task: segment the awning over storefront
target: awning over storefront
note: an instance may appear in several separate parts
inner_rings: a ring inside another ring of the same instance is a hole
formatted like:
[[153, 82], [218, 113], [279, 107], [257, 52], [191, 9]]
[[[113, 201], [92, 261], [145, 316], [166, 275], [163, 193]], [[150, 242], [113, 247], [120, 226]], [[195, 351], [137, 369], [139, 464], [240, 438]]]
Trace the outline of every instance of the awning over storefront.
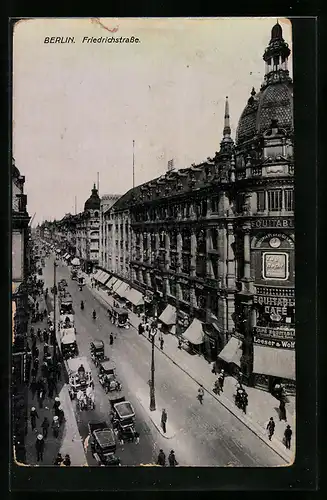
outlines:
[[104, 276], [104, 271], [101, 270], [99, 274], [96, 279], [98, 282], [102, 283], [102, 280]]
[[166, 325], [174, 325], [176, 322], [176, 309], [172, 306], [169, 303], [162, 313], [159, 318], [159, 322], [160, 321]]
[[104, 272], [103, 272], [99, 279], [102, 284], [105, 285], [105, 283], [109, 280], [110, 276], [108, 273]]
[[173, 335], [177, 334], [176, 333], [176, 325], [172, 325], [169, 330], [169, 332]]
[[143, 295], [138, 290], [134, 289], [129, 289], [131, 290], [126, 290], [125, 296], [127, 300], [136, 306], [144, 304], [143, 297]]
[[93, 276], [93, 280], [94, 278], [97, 282], [99, 276], [102, 272], [101, 270], [97, 270], [95, 274]]
[[130, 288], [130, 287], [127, 283], [123, 283], [118, 289], [116, 292], [120, 297], [125, 297], [126, 299], [127, 292]]
[[242, 341], [238, 339], [235, 337], [231, 337], [228, 342], [222, 350], [218, 355], [219, 358], [227, 362], [228, 363], [233, 363], [238, 366], [240, 367], [240, 362], [242, 354]]
[[113, 284], [112, 288], [112, 292], [116, 293], [118, 289], [123, 283], [120, 279], [116, 279], [118, 280]]
[[253, 371], [258, 374], [262, 374], [291, 380], [295, 380], [295, 351], [288, 349], [282, 349], [263, 346], [255, 346], [253, 355], [254, 357], [254, 362]]
[[204, 335], [202, 327], [202, 324], [198, 319], [194, 318], [192, 322], [183, 334], [183, 337], [191, 343], [195, 345], [203, 344], [204, 340]]

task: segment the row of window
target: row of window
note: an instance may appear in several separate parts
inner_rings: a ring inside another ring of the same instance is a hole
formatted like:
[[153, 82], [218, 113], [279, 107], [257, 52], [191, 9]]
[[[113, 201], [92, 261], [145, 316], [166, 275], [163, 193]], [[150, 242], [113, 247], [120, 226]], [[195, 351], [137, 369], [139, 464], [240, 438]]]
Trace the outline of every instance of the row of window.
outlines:
[[262, 212], [268, 210], [269, 212], [280, 211], [284, 210], [289, 212], [294, 211], [294, 189], [286, 189], [284, 190], [275, 190], [261, 191], [257, 192], [257, 211]]

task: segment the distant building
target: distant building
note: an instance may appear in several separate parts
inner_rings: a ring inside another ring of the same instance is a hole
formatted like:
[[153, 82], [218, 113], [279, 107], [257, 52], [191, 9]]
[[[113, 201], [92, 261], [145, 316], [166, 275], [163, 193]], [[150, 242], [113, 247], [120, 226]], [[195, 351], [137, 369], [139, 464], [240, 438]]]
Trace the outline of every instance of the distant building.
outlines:
[[84, 211], [77, 217], [76, 232], [76, 254], [81, 260], [83, 269], [87, 272], [92, 272], [93, 268], [99, 264], [99, 242], [100, 234], [99, 236], [100, 226], [100, 198], [95, 183], [90, 196], [86, 201], [84, 207]]
[[103, 269], [108, 269], [109, 262], [108, 259], [108, 236], [107, 227], [105, 219], [105, 214], [112, 205], [119, 199], [121, 195], [113, 194], [106, 194], [101, 197], [100, 208], [100, 242], [99, 263], [99, 267]]
[[16, 460], [20, 462], [25, 462], [26, 457], [25, 446], [25, 430], [27, 415], [27, 396], [26, 375], [25, 371], [26, 365], [26, 344], [28, 324], [28, 292], [27, 281], [29, 270], [29, 225], [30, 217], [27, 211], [27, 197], [24, 191], [25, 177], [21, 175], [13, 159], [12, 164], [12, 317], [13, 340], [12, 351], [12, 374], [11, 378], [12, 386], [12, 426], [14, 438]]

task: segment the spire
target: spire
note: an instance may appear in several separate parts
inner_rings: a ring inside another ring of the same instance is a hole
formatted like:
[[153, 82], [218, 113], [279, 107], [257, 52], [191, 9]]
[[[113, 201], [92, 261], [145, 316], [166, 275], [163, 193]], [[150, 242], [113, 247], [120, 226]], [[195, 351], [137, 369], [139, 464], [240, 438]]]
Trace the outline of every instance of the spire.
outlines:
[[229, 108], [228, 96], [226, 96], [225, 107], [224, 123], [223, 138], [230, 137], [231, 133], [230, 123]]
[[233, 141], [231, 137], [230, 117], [229, 112], [229, 106], [228, 95], [226, 98], [225, 104], [224, 125], [223, 134], [223, 138], [221, 142], [220, 153], [229, 153], [233, 145]]

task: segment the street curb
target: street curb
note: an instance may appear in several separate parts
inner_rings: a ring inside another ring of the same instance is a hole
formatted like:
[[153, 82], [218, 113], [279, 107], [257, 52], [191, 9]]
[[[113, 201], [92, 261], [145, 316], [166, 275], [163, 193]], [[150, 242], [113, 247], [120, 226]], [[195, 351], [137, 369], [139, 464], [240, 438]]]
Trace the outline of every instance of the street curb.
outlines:
[[[237, 409], [231, 406], [230, 401], [225, 398], [228, 401], [223, 401], [216, 396], [213, 392], [209, 390], [181, 366], [169, 355], [163, 350], [161, 350], [155, 343], [155, 347], [169, 359], [175, 365], [191, 378], [196, 383], [202, 386], [205, 391], [209, 394], [226, 409], [236, 417], [240, 421], [255, 435], [262, 441], [289, 465], [292, 465], [295, 459], [289, 452], [289, 454], [283, 449], [281, 444], [273, 437], [271, 441], [268, 438], [264, 433], [263, 428], [249, 419], [235, 411]], [[138, 327], [133, 324], [134, 323], [129, 322], [131, 326], [135, 329], [139, 336]], [[105, 299], [99, 294], [96, 294], [104, 303]], [[143, 332], [141, 335], [147, 340], [150, 341]], [[155, 422], [154, 425], [158, 428]]]
[[164, 434], [162, 429], [152, 417], [151, 414], [152, 412], [148, 410], [148, 408], [144, 405], [143, 401], [139, 396], [137, 392], [135, 395], [138, 400], [145, 411], [146, 411], [150, 418], [152, 422], [157, 429], [160, 433], [165, 439], [171, 439], [176, 436], [174, 434], [170, 436], [167, 436], [167, 434]]

